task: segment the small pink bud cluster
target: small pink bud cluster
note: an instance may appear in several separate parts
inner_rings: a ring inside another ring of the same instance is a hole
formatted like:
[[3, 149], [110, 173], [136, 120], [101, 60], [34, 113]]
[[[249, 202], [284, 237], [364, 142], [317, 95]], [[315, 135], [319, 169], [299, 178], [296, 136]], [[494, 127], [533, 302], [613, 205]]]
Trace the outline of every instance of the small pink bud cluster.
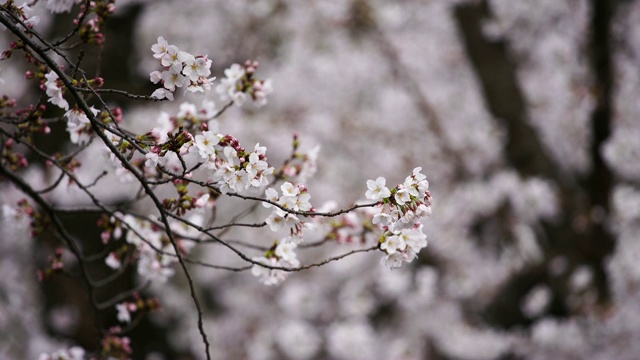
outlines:
[[133, 352], [131, 346], [130, 338], [121, 336], [119, 336], [122, 330], [120, 327], [116, 326], [109, 329], [109, 332], [105, 335], [101, 341], [101, 352], [102, 358], [109, 359], [126, 360], [130, 359]]
[[13, 139], [9, 138], [5, 143], [3, 148], [0, 149], [0, 158], [8, 165], [11, 170], [16, 171], [20, 169], [28, 167], [29, 163], [25, 156], [20, 153], [15, 151], [14, 146], [15, 143]]
[[201, 209], [207, 206], [211, 196], [210, 193], [202, 193], [197, 196], [192, 196], [188, 194], [188, 184], [190, 183], [184, 180], [176, 179], [172, 181], [178, 193], [179, 197], [177, 198], [166, 198], [162, 202], [165, 209], [175, 213], [179, 216], [184, 215], [187, 211], [195, 209]]
[[64, 267], [64, 263], [62, 261], [63, 249], [59, 248], [55, 250], [54, 254], [49, 257], [49, 265], [45, 269], [37, 271], [37, 276], [39, 281], [43, 281], [51, 278], [53, 275], [62, 271]]
[[17, 202], [17, 209], [14, 209], [14, 217], [19, 218], [26, 215], [30, 220], [29, 224], [31, 231], [31, 236], [36, 237], [42, 233], [47, 229], [49, 225], [49, 221], [48, 217], [41, 213], [35, 210], [31, 204], [25, 199], [23, 199]]
[[[26, 133], [34, 133], [47, 134], [51, 133], [51, 129], [43, 119], [43, 116], [47, 108], [46, 105], [42, 104], [38, 106], [31, 104], [27, 108], [16, 110], [15, 115], [23, 120], [18, 124], [18, 128]], [[0, 109], [7, 107], [16, 107], [16, 99], [7, 99], [5, 95], [0, 101]], [[8, 115], [11, 116], [10, 112]]]
[[97, 226], [102, 229], [103, 229], [100, 236], [103, 243], [106, 244], [112, 239], [117, 241], [122, 235], [122, 222], [117, 218], [113, 216], [103, 215], [97, 222]]
[[[116, 8], [114, 4], [115, 0], [96, 0], [89, 2], [88, 10], [83, 4], [82, 6], [77, 19], [75, 19], [73, 23], [77, 25], [80, 18], [84, 12], [96, 14], [95, 16], [88, 20], [84, 25], [80, 27], [79, 34], [82, 41], [88, 44], [92, 44], [103, 45], [105, 38], [101, 30], [104, 28], [107, 18], [115, 12]], [[70, 5], [66, 5], [70, 8]]]

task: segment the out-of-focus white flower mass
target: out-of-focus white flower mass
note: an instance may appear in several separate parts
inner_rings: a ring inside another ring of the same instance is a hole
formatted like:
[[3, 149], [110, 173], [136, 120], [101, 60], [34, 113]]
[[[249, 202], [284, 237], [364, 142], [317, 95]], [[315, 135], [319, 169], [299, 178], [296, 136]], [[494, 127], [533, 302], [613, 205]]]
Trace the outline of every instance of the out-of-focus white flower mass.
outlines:
[[[133, 36], [136, 73], [154, 84], [153, 98], [176, 101], [131, 104], [120, 125], [163, 143], [177, 119], [202, 126], [178, 153], [155, 148], [140, 159], [142, 174], [154, 174], [158, 166], [176, 173], [202, 162], [195, 172], [223, 193], [255, 196], [268, 200], [244, 221], [265, 222], [260, 236], [239, 226], [224, 235], [267, 251], [248, 252], [256, 263], [243, 272], [190, 266], [203, 306], [203, 327], [209, 335], [213, 359], [399, 359], [634, 359], [640, 352], [640, 165], [640, 0], [619, 2], [612, 16], [610, 51], [612, 74], [610, 131], [604, 140], [593, 123], [602, 92], [592, 68], [590, 44], [595, 0], [483, 0], [202, 1], [117, 1], [118, 11], [139, 6]], [[1, 182], [0, 203], [0, 359], [84, 359], [85, 351], [50, 333], [51, 324], [38, 317], [50, 304], [39, 303], [39, 288], [30, 254], [33, 245], [15, 203], [22, 197], [14, 186]], [[136, 283], [159, 300], [161, 311], [147, 314], [152, 325], [163, 328], [173, 353], [205, 359], [187, 284], [177, 267], [176, 250], [165, 240], [147, 201], [134, 209], [143, 215], [107, 219], [114, 228], [133, 228], [122, 239], [137, 250]], [[520, 94], [500, 100], [513, 106], [497, 115], [477, 59], [471, 57], [470, 29], [477, 24], [476, 35], [505, 59]], [[136, 179], [103, 146], [93, 143], [82, 156], [98, 160], [78, 169], [78, 178], [89, 179], [107, 168], [119, 171], [107, 179], [113, 188], [95, 188], [98, 197], [115, 204], [136, 195], [124, 185]], [[84, 113], [66, 102], [57, 74], [47, 73], [45, 102], [65, 110], [66, 128], [72, 144], [85, 145], [93, 135]], [[221, 246], [194, 248], [193, 233], [170, 220], [180, 234], [180, 251], [199, 260], [231, 266], [244, 265]], [[219, 202], [239, 212], [247, 206], [230, 198], [198, 194], [188, 220], [207, 228], [206, 217]], [[330, 212], [353, 204], [380, 203], [352, 214], [320, 219], [314, 225], [294, 212]], [[287, 270], [364, 247], [375, 246], [384, 253], [362, 253], [297, 273]], [[84, 193], [56, 190], [45, 196], [55, 204], [87, 205]], [[52, 169], [32, 168], [21, 176], [43, 189], [56, 178]], [[135, 321], [137, 307], [113, 303], [113, 319], [123, 326]], [[128, 261], [126, 251], [111, 250], [100, 261], [116, 272]], [[516, 159], [510, 151], [534, 137], [538, 151]], [[547, 173], [537, 173], [513, 163], [535, 163], [540, 156], [553, 165]], [[78, 1], [46, 1], [46, 9], [59, 14], [77, 6]], [[593, 169], [605, 169], [612, 179], [604, 194], [596, 193], [600, 182]], [[18, 70], [2, 66], [3, 94]], [[300, 145], [296, 155], [283, 170], [276, 167], [291, 156], [291, 137]], [[276, 174], [292, 181], [271, 186], [267, 178]], [[235, 222], [231, 211], [214, 214], [221, 221]], [[602, 235], [592, 229], [605, 229], [601, 243], [584, 240]], [[331, 246], [322, 246], [324, 233], [330, 233]], [[158, 193], [175, 195], [175, 189], [159, 188]], [[233, 103], [219, 120], [214, 114]], [[607, 205], [590, 201], [602, 194]], [[614, 240], [607, 249], [604, 236]], [[112, 134], [113, 145], [122, 140]]]

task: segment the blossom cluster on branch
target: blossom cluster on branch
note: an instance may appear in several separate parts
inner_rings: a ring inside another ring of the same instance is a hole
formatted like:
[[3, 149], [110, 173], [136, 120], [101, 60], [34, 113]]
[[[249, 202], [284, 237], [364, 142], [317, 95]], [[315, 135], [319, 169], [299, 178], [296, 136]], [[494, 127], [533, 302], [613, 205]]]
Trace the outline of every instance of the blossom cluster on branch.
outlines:
[[[212, 76], [212, 58], [183, 51], [160, 36], [150, 49], [162, 68], [149, 74], [150, 81], [161, 86], [148, 97], [103, 87], [110, 81], [83, 71], [84, 51], [100, 51], [105, 41], [104, 24], [116, 9], [113, 1], [83, 1], [68, 34], [56, 42], [47, 39], [37, 30], [38, 18], [29, 16], [29, 7], [9, 1], [0, 2], [0, 20], [13, 42], [2, 58], [16, 60], [22, 56], [29, 69], [24, 78], [38, 83], [40, 98], [31, 105], [7, 98], [0, 103], [2, 109], [0, 179], [11, 184], [25, 196], [14, 207], [3, 203], [3, 213], [15, 218], [30, 217], [31, 236], [38, 241], [45, 238], [59, 246], [38, 273], [39, 281], [50, 281], [54, 278], [76, 275], [85, 287], [101, 339], [90, 351], [76, 347], [40, 355], [39, 359], [131, 359], [132, 345], [127, 333], [137, 326], [142, 315], [162, 307], [163, 298], [145, 300], [138, 294], [150, 283], [165, 283], [179, 271], [186, 278], [197, 318], [197, 330], [201, 339], [204, 357], [211, 359], [210, 342], [202, 323], [203, 311], [190, 266], [235, 271], [249, 271], [264, 285], [280, 284], [288, 274], [334, 262], [357, 253], [379, 250], [385, 254], [382, 262], [393, 269], [413, 260], [427, 243], [420, 218], [430, 214], [432, 201], [425, 175], [417, 167], [402, 185], [387, 190], [384, 178], [368, 182], [367, 198], [373, 202], [321, 211], [312, 206], [308, 181], [319, 171], [317, 163], [319, 148], [301, 152], [299, 135], [294, 133], [291, 156], [279, 165], [267, 158], [267, 148], [258, 143], [245, 147], [237, 136], [223, 132], [219, 119], [232, 105], [262, 107], [273, 90], [272, 80], [256, 77], [261, 63], [251, 60], [228, 67], [218, 85]], [[223, 107], [205, 97], [200, 106], [185, 100], [175, 115], [159, 110], [150, 130], [135, 132], [116, 96], [154, 104], [190, 93], [206, 95], [214, 86]], [[99, 236], [93, 239], [81, 236], [61, 219], [76, 209], [51, 200], [50, 194], [81, 193], [84, 200], [69, 205], [88, 206], [77, 211], [98, 214]], [[357, 221], [367, 229], [358, 234], [352, 231], [347, 242], [370, 245], [325, 258], [301, 261], [297, 253], [312, 246], [333, 245], [340, 249], [345, 235]], [[101, 300], [99, 291], [123, 276], [134, 266], [142, 285]], [[227, 249], [242, 266], [234, 266], [199, 258], [197, 249], [216, 245]], [[135, 191], [118, 204], [105, 200], [96, 189], [107, 184], [107, 177], [115, 178], [120, 187]], [[225, 236], [227, 230], [247, 227], [266, 239], [250, 246]], [[24, 175], [31, 168], [46, 169], [57, 175], [41, 189]], [[70, 12], [79, 1], [47, 1], [45, 7], [53, 13]], [[236, 211], [225, 202], [232, 199], [251, 206], [228, 220], [217, 220], [217, 214]], [[70, 143], [54, 154], [41, 145], [42, 137]], [[126, 327], [110, 326], [101, 317], [106, 309], [117, 312], [116, 319]], [[104, 263], [111, 271], [106, 277], [94, 271], [93, 262]], [[304, 239], [312, 231], [320, 243], [308, 245]], [[83, 55], [73, 62], [71, 49], [82, 48]], [[271, 209], [269, 216], [261, 217], [259, 204]], [[94, 167], [99, 160], [107, 164], [96, 174]], [[96, 253], [86, 250], [97, 242], [101, 250]], [[82, 157], [92, 151], [99, 157]], [[63, 124], [66, 132], [61, 132], [57, 123]], [[246, 220], [258, 216], [261, 220], [254, 222]], [[185, 88], [184, 94], [176, 93], [177, 88]], [[378, 240], [371, 244], [374, 233]]]

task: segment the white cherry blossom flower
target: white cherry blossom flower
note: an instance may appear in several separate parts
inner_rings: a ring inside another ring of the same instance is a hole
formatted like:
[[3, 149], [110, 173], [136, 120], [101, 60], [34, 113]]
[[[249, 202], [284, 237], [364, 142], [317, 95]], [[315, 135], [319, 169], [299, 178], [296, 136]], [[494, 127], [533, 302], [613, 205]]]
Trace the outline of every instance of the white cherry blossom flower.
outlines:
[[180, 71], [182, 68], [182, 62], [188, 59], [188, 53], [180, 51], [178, 47], [174, 45], [169, 45], [166, 50], [166, 53], [162, 56], [161, 61], [162, 66], [167, 67], [172, 67], [176, 65], [180, 66]]
[[[265, 198], [270, 201], [276, 203], [278, 203], [279, 200], [278, 191], [272, 188], [268, 188], [265, 192]], [[263, 207], [269, 208], [273, 206], [272, 204], [266, 202], [262, 202]]]
[[391, 224], [391, 218], [389, 214], [385, 213], [379, 213], [373, 216], [372, 223], [374, 224], [378, 224], [382, 226], [387, 226]]
[[266, 155], [266, 152], [267, 148], [265, 147], [261, 147], [259, 143], [256, 143], [255, 147], [254, 148], [254, 152], [259, 155]]
[[427, 239], [426, 241], [427, 236], [422, 232], [422, 225], [418, 228], [406, 229], [402, 230], [400, 236], [408, 247], [410, 247], [413, 251], [417, 253], [423, 248], [427, 246]]
[[285, 217], [286, 213], [279, 209], [275, 209], [269, 216], [265, 221], [273, 232], [276, 232], [283, 228], [283, 227], [285, 223]]
[[297, 196], [299, 193], [299, 188], [295, 186], [292, 183], [288, 182], [283, 183], [280, 188], [284, 196]]
[[195, 136], [195, 145], [199, 152], [200, 157], [205, 160], [209, 160], [210, 158], [215, 156], [215, 146], [219, 143], [220, 139], [216, 134], [211, 131], [205, 131]]
[[[209, 101], [211, 100], [204, 99], [199, 109], [199, 116], [201, 121], [213, 120], [213, 117], [217, 114], [218, 110], [214, 101]], [[209, 131], [218, 132], [217, 125], [216, 121], [216, 126], [212, 127], [209, 123]]]
[[198, 208], [203, 208], [207, 205], [210, 198], [210, 194], [206, 193], [198, 197], [194, 203], [194, 206]]
[[57, 81], [59, 78], [57, 74], [53, 71], [51, 71], [45, 75], [46, 80], [45, 85], [46, 89], [46, 93], [49, 97], [48, 101], [53, 104], [65, 110], [69, 110], [69, 104], [64, 98], [62, 89], [58, 86]]
[[201, 77], [208, 77], [211, 73], [210, 68], [212, 61], [206, 58], [202, 57], [196, 58], [191, 55], [191, 56], [186, 59], [185, 64], [183, 71], [183, 74], [187, 76], [191, 81], [195, 82]]
[[411, 201], [410, 194], [408, 190], [403, 188], [403, 189], [398, 190], [395, 195], [394, 198], [397, 204], [401, 206], [405, 204], [406, 203]]
[[412, 175], [416, 182], [419, 182], [426, 179], [426, 176], [423, 174], [421, 174], [422, 167], [417, 167], [413, 169], [412, 174]]
[[284, 195], [282, 196], [281, 196], [278, 202], [282, 207], [288, 210], [298, 211], [297, 210], [297, 203], [298, 197], [296, 196], [292, 196]]
[[244, 169], [235, 172], [234, 176], [231, 177], [227, 182], [230, 188], [237, 192], [246, 189], [249, 185], [250, 180], [249, 175]]
[[119, 269], [121, 266], [121, 262], [114, 252], [110, 252], [105, 260], [105, 264], [112, 269]]
[[407, 190], [411, 196], [413, 196], [417, 197], [420, 195], [416, 184], [414, 180], [411, 176], [407, 176], [403, 184], [403, 188]]
[[300, 222], [299, 218], [296, 215], [292, 214], [287, 214], [285, 218], [285, 224], [288, 228], [292, 229], [296, 227]]
[[267, 162], [260, 160], [259, 154], [258, 154], [254, 152], [249, 155], [249, 162], [247, 165], [246, 170], [252, 177], [256, 176], [258, 172], [265, 170], [269, 167], [268, 166]]
[[154, 71], [150, 73], [150, 81], [156, 84], [162, 80], [162, 73], [159, 71]]
[[293, 262], [297, 261], [297, 256], [294, 251], [297, 246], [297, 244], [293, 242], [280, 242], [276, 247], [275, 252], [276, 256], [277, 256], [283, 260], [289, 262]]
[[242, 78], [245, 74], [245, 68], [238, 64], [232, 64], [231, 67], [224, 70], [225, 77], [230, 81], [233, 81], [234, 83]]
[[177, 71], [171, 67], [168, 71], [162, 72], [162, 79], [164, 82], [164, 87], [171, 91], [175, 91], [175, 87], [183, 87], [187, 79], [179, 70]]
[[156, 255], [155, 250], [149, 254], [143, 252], [138, 261], [138, 274], [147, 279], [158, 282], [163, 283], [167, 281], [169, 277], [173, 276], [174, 270], [164, 265], [156, 259]]
[[236, 86], [236, 81], [232, 81], [227, 78], [220, 79], [220, 84], [216, 87], [216, 91], [220, 95], [220, 99], [224, 102], [234, 98], [237, 91]]
[[395, 252], [387, 255], [381, 259], [381, 264], [391, 269], [396, 269], [402, 267], [402, 266], [404, 262], [404, 255], [399, 252]]
[[157, 43], [153, 45], [152, 45], [151, 49], [154, 53], [153, 57], [157, 59], [162, 59], [167, 53], [169, 46], [170, 46], [166, 40], [161, 36], [160, 35], [157, 39]]
[[120, 304], [116, 304], [117, 316], [118, 321], [122, 322], [123, 323], [130, 323], [131, 321], [131, 314], [126, 303], [118, 303]]
[[228, 146], [223, 149], [223, 153], [226, 159], [230, 166], [234, 166], [240, 164], [239, 158], [237, 154], [237, 151], [233, 148], [234, 147]]
[[296, 202], [295, 208], [300, 211], [307, 211], [311, 210], [312, 206], [309, 201], [311, 196], [311, 195], [307, 193], [303, 193], [299, 195], [298, 196]]
[[173, 93], [169, 90], [164, 88], [158, 88], [152, 93], [151, 97], [154, 98], [159, 99], [163, 99], [165, 98], [173, 102], [174, 98], [174, 97]]
[[159, 155], [158, 154], [153, 152], [148, 152], [150, 153], [145, 154], [146, 161], [145, 162], [145, 166], [151, 168], [155, 168], [158, 164], [159, 159]]
[[[260, 282], [268, 286], [275, 285], [279, 283], [285, 279], [287, 275], [285, 271], [281, 270], [269, 269], [259, 265], [254, 264], [251, 270], [252, 274], [257, 277]], [[277, 259], [273, 258], [258, 257], [251, 259], [258, 263], [273, 266], [279, 266]]]
[[368, 189], [365, 195], [368, 199], [373, 200], [379, 200], [387, 198], [391, 195], [390, 190], [386, 186], [386, 179], [383, 177], [379, 177], [375, 180], [367, 180], [367, 187]]
[[388, 254], [392, 254], [397, 251], [401, 251], [405, 249], [407, 245], [406, 244], [404, 239], [400, 236], [396, 235], [393, 235], [386, 238], [384, 242], [380, 244], [380, 248]]

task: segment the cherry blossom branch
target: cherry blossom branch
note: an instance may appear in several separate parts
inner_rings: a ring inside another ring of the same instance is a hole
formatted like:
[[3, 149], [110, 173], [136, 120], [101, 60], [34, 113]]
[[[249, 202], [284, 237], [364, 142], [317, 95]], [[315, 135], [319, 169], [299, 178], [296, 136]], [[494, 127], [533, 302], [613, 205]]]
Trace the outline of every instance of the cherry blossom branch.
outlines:
[[[4, 15], [0, 14], [0, 22], [9, 29], [34, 51], [39, 54], [48, 65], [59, 77], [75, 99], [80, 107], [88, 117], [94, 130], [103, 141], [120, 161], [124, 167], [131, 171], [143, 187], [158, 209], [162, 209], [162, 204], [146, 182], [146, 179], [133, 168], [119, 151], [113, 146], [100, 127], [97, 120], [88, 106], [80, 94], [73, 88], [72, 83], [66, 75], [46, 53], [41, 47], [33, 42], [19, 28], [9, 21]], [[181, 255], [169, 226], [166, 215], [161, 211], [161, 217], [167, 232], [168, 237], [176, 252], [178, 260], [187, 278], [192, 298], [195, 304], [198, 314], [198, 327], [204, 343], [206, 358], [210, 360], [211, 356], [209, 350], [210, 345], [205, 331], [203, 326], [202, 313], [202, 309], [196, 294], [193, 280]]]
[[[18, 17], [11, 11], [3, 7], [0, 7], [0, 11], [1, 11], [7, 14], [17, 23], [21, 25], [26, 32], [32, 35], [37, 38], [40, 42], [46, 46], [47, 50], [50, 50], [54, 52], [64, 60], [72, 69], [74, 65], [65, 54], [56, 47], [48, 43], [41, 34], [35, 31]], [[10, 30], [12, 27], [7, 26]], [[2, 23], [6, 26], [6, 22]], [[18, 27], [13, 27], [16, 29]], [[13, 30], [11, 31], [15, 34]]]
[[276, 270], [282, 270], [288, 272], [294, 272], [314, 267], [318, 267], [332, 261], [338, 260], [355, 253], [370, 251], [378, 248], [378, 245], [369, 248], [351, 251], [345, 254], [327, 259], [319, 262], [304, 266], [295, 267], [273, 266], [259, 262], [250, 258], [243, 253], [232, 246], [228, 242], [221, 239], [202, 227], [178, 216], [168, 213], [167, 215], [197, 230], [201, 233], [205, 234], [213, 240], [228, 248], [243, 260], [252, 264], [269, 269]]
[[[357, 204], [347, 208], [331, 212], [303, 211], [298, 211], [289, 209], [278, 203], [265, 198], [247, 195], [243, 195], [236, 193], [230, 193], [222, 194], [219, 189], [209, 183], [185, 177], [185, 176], [176, 174], [165, 169], [163, 171], [174, 179], [179, 179], [191, 183], [196, 184], [202, 187], [210, 189], [220, 194], [245, 200], [250, 200], [267, 204], [269, 204], [278, 208], [287, 213], [296, 215], [309, 216], [334, 217], [351, 212], [357, 209], [378, 206], [381, 202], [368, 203], [364, 204]], [[149, 182], [153, 184], [157, 182]]]
[[75, 90], [79, 92], [93, 93], [104, 94], [114, 94], [119, 95], [135, 100], [144, 100], [158, 102], [165, 101], [168, 99], [160, 99], [149, 96], [132, 94], [126, 91], [115, 89], [99, 89], [85, 88], [75, 87]]

